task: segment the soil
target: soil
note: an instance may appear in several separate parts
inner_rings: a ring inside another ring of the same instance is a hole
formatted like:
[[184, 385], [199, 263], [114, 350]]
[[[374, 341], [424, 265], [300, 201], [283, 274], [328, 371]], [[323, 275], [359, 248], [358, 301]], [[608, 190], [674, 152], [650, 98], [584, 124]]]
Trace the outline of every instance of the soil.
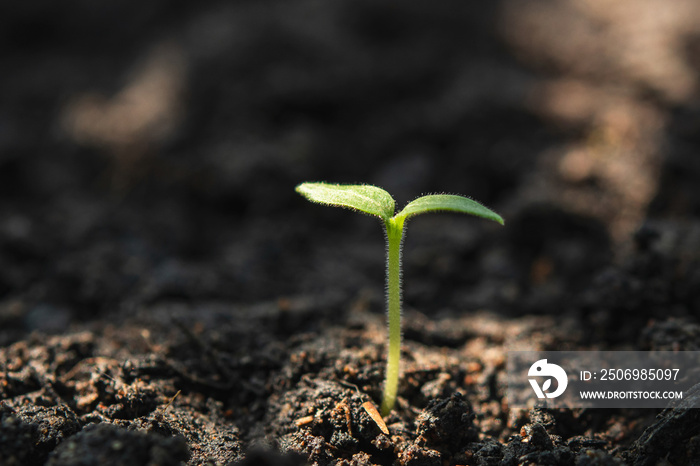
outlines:
[[[5, 465], [428, 465], [697, 465], [700, 460], [700, 409], [686, 409], [700, 394], [668, 409], [514, 409], [506, 401], [507, 350], [700, 350], [700, 137], [700, 5], [690, 0], [553, 1], [427, 2], [277, 0], [220, 2], [105, 0], [98, 3], [37, 1], [0, 4], [0, 232], [0, 464]], [[380, 225], [372, 218], [310, 204], [293, 192], [296, 183], [314, 180], [369, 183], [385, 187], [402, 205], [424, 192], [466, 193], [504, 215], [506, 227], [456, 215], [423, 216], [411, 221], [404, 246], [404, 335], [399, 403], [382, 426], [370, 413], [379, 404], [385, 353], [383, 241]]]

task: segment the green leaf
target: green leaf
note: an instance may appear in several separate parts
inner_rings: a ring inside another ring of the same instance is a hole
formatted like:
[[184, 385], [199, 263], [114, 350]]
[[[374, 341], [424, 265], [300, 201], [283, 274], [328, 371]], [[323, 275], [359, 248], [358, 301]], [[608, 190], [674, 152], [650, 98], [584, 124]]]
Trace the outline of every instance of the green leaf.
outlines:
[[413, 216], [425, 213], [437, 211], [451, 211], [469, 214], [495, 221], [503, 225], [504, 222], [501, 216], [479, 203], [466, 197], [455, 195], [430, 195], [421, 197], [411, 202], [400, 212], [395, 217], [406, 219]]
[[367, 214], [376, 216], [386, 221], [390, 219], [394, 214], [395, 203], [393, 197], [383, 189], [369, 185], [349, 185], [331, 184], [319, 182], [306, 182], [297, 186], [295, 190], [312, 202], [333, 206], [343, 207], [360, 211]]

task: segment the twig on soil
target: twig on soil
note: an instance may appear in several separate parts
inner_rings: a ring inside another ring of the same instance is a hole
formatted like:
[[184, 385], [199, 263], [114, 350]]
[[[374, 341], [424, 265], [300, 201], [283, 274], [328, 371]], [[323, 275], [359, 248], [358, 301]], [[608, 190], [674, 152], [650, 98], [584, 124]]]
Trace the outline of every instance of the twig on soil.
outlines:
[[309, 415], [298, 419], [294, 421], [295, 425], [298, 427], [300, 427], [311, 423], [315, 420], [313, 415]]
[[340, 409], [344, 412], [345, 418], [346, 423], [349, 435], [354, 438], [352, 427], [352, 419], [350, 410], [347, 402], [347, 398], [344, 398], [341, 402], [337, 404], [335, 408], [336, 410]]
[[337, 382], [342, 385], [348, 388], [354, 388], [361, 399], [368, 395], [364, 393], [359, 389], [359, 387], [358, 386], [349, 382], [344, 381], [340, 379], [337, 379]]
[[167, 404], [155, 414], [155, 419], [159, 422], [163, 422], [164, 419], [163, 419], [166, 412], [171, 406], [174, 401], [179, 395], [181, 392], [181, 390], [178, 390], [173, 397], [169, 400]]
[[[102, 357], [98, 356], [99, 357], [94, 357], [83, 359], [78, 362], [67, 372], [62, 376], [58, 378], [62, 383], [66, 383], [74, 378], [78, 373], [85, 365], [105, 363], [105, 364], [110, 362], [115, 363], [121, 368], [122, 363], [118, 360], [111, 358]], [[99, 368], [95, 367], [95, 370], [99, 373], [114, 381], [116, 380], [110, 376], [105, 372], [100, 370]]]
[[164, 412], [169, 408], [170, 408], [175, 399], [178, 397], [181, 392], [181, 390], [178, 390], [176, 393], [169, 401], [162, 410]]
[[390, 435], [388, 428], [381, 415], [377, 409], [371, 401], [369, 401], [362, 404], [362, 406], [370, 417], [375, 423], [379, 427], [380, 431], [386, 435]]

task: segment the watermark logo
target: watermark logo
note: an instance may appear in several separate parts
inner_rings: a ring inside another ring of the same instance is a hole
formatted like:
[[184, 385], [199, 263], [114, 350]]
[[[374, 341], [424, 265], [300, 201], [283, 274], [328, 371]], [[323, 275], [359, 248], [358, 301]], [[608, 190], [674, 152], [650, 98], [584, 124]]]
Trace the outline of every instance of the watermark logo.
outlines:
[[[542, 399], [549, 398], [555, 398], [563, 394], [566, 389], [568, 382], [567, 375], [563, 368], [556, 364], [548, 363], [546, 359], [540, 359], [531, 366], [528, 372], [529, 381], [538, 398]], [[552, 392], [548, 392], [552, 384], [552, 378], [557, 381], [557, 385], [556, 390]], [[548, 377], [541, 386], [538, 384], [537, 379], [531, 377]]]
[[681, 408], [700, 408], [700, 398], [698, 388], [700, 384], [700, 351], [508, 351], [507, 370], [507, 399], [509, 407], [526, 408], [545, 405], [554, 408], [664, 408], [672, 404]]

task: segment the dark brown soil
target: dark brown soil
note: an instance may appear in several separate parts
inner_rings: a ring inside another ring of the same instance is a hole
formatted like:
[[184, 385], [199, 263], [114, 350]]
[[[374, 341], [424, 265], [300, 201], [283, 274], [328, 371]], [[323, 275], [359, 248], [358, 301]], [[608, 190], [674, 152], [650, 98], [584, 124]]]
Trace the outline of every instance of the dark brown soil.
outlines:
[[[218, 2], [107, 0], [96, 2], [34, 0], [0, 5], [0, 366], [0, 465], [329, 465], [696, 465], [700, 456], [700, 409], [686, 409], [699, 395], [667, 410], [518, 410], [507, 407], [505, 362], [508, 350], [700, 350], [700, 92], [700, 5], [690, 0], [432, 2], [274, 0]], [[348, 212], [311, 205], [293, 192], [295, 184], [309, 180], [376, 183], [394, 194], [400, 205], [427, 191], [469, 194], [504, 215], [506, 226], [447, 214], [421, 217], [409, 224], [404, 250], [404, 337], [400, 399], [383, 429], [366, 408], [379, 403], [384, 366], [383, 237], [377, 221]]]

